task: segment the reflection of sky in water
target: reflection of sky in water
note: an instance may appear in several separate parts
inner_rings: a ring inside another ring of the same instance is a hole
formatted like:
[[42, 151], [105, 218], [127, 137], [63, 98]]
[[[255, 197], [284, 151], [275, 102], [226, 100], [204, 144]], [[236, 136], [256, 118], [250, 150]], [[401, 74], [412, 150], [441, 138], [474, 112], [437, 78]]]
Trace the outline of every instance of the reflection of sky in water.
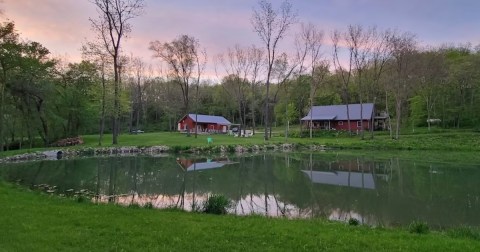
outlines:
[[[312, 217], [312, 209], [301, 209], [291, 204], [287, 204], [278, 200], [274, 195], [250, 195], [237, 201], [236, 201], [228, 211], [229, 213], [239, 215], [250, 215], [255, 214], [273, 217], [302, 218], [308, 218]], [[122, 195], [114, 197], [114, 202], [121, 205], [127, 206], [133, 204], [137, 204], [140, 206], [144, 206], [150, 202], [154, 208], [164, 209], [162, 208], [176, 207], [188, 211], [192, 211], [193, 202], [195, 201], [197, 206], [201, 207], [202, 203], [206, 201], [208, 196], [204, 194], [203, 195], [188, 193], [184, 195], [183, 200], [181, 195], [174, 195], [170, 196], [162, 195], [141, 195], [133, 193], [129, 195]], [[331, 213], [325, 213], [329, 220], [342, 221], [347, 221], [351, 218], [355, 218], [362, 223], [371, 224], [373, 225], [376, 221], [368, 219], [353, 211], [346, 212], [339, 209], [332, 209]], [[91, 200], [94, 202], [108, 203], [111, 197], [107, 196], [100, 196], [99, 198]]]
[[[162, 208], [177, 207], [189, 211], [193, 210], [192, 209], [194, 198], [197, 205], [201, 204], [207, 200], [208, 195], [202, 194], [185, 193], [182, 200], [182, 195], [173, 195], [169, 196], [165, 195], [141, 195], [134, 193], [127, 195], [128, 194], [112, 197], [103, 195], [98, 198], [91, 201], [96, 202], [101, 202], [105, 203], [109, 202], [109, 199], [113, 198], [115, 203], [116, 203], [126, 206], [133, 204], [137, 204], [141, 206], [151, 203], [154, 208]], [[298, 207], [278, 201], [273, 195], [252, 195], [235, 202], [233, 207], [229, 209], [229, 213], [240, 215], [244, 215], [257, 214], [275, 217], [301, 217], [301, 211]]]

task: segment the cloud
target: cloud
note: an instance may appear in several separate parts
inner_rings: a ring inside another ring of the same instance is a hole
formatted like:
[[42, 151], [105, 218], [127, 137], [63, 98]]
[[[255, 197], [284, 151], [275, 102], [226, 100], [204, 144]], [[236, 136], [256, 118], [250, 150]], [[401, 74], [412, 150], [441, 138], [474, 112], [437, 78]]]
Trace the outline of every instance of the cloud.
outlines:
[[43, 0], [41, 4], [37, 1], [20, 0], [15, 1], [8, 1], [4, 2], [5, 16], [15, 22], [16, 28], [24, 39], [39, 42], [49, 49], [54, 54], [67, 54], [72, 56], [76, 59], [79, 59], [81, 44], [85, 37], [90, 36], [90, 25], [88, 18], [85, 14], [91, 12], [92, 8], [88, 5], [86, 1]]
[[[474, 32], [480, 22], [480, 17], [476, 12], [480, 7], [480, 2], [464, 0], [453, 1], [445, 0], [414, 0], [396, 1], [374, 0], [304, 0], [300, 1], [291, 1], [294, 9], [298, 10], [300, 21], [313, 23], [325, 31], [325, 57], [330, 57], [329, 45], [331, 32], [335, 29], [345, 30], [349, 24], [359, 24], [366, 27], [376, 25], [380, 29], [397, 28], [401, 31], [407, 31], [417, 34], [422, 44], [464, 43], [471, 42], [476, 45], [479, 41]], [[211, 0], [207, 1], [189, 0], [161, 1], [146, 0], [146, 7], [143, 15], [132, 19], [132, 33], [124, 42], [124, 53], [141, 57], [150, 64], [157, 64], [148, 48], [149, 41], [158, 40], [168, 42], [183, 34], [194, 36], [207, 51], [209, 63], [213, 69], [212, 57], [235, 45], [248, 46], [252, 44], [263, 45], [253, 30], [250, 21], [252, 11], [257, 5], [257, 0]], [[23, 38], [36, 41], [42, 44], [56, 55], [69, 55], [72, 60], [80, 60], [80, 47], [85, 40], [94, 37], [90, 28], [89, 16], [95, 18], [97, 14], [95, 7], [90, 1], [68, 0], [9, 0], [0, 5], [7, 17], [14, 21]], [[288, 37], [283, 40], [280, 48], [286, 50], [293, 49], [293, 40], [296, 30], [292, 29]], [[272, 1], [276, 7], [280, 1]]]

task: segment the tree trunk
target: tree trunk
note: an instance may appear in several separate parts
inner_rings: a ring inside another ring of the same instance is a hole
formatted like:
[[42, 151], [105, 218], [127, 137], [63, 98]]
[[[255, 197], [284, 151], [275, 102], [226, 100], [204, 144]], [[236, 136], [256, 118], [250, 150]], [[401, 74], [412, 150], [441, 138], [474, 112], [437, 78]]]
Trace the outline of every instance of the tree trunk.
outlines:
[[266, 99], [265, 104], [264, 127], [265, 127], [264, 134], [264, 139], [265, 141], [269, 140], [268, 130], [269, 128], [269, 87], [270, 89], [269, 77], [267, 78], [266, 89]]
[[102, 144], [103, 137], [105, 125], [105, 113], [106, 107], [105, 109], [106, 89], [106, 83], [104, 70], [104, 66], [102, 64], [102, 93], [101, 110], [101, 114], [100, 123], [99, 128], [100, 126], [99, 133], [99, 141], [98, 145], [101, 146]]
[[388, 118], [388, 127], [390, 135], [390, 138], [393, 138], [392, 129], [391, 120], [389, 111], [388, 98], [388, 93], [385, 89], [385, 105], [386, 111]]
[[396, 128], [395, 139], [398, 140], [399, 138], [400, 125], [401, 115], [401, 104], [402, 104], [400, 100], [397, 100], [396, 105]]
[[239, 118], [240, 124], [238, 132], [238, 135], [240, 138], [241, 134], [243, 128], [244, 129], [242, 114], [242, 106], [241, 101], [238, 102], [238, 106]]
[[252, 134], [255, 135], [256, 124], [255, 119], [255, 111], [256, 107], [255, 98], [256, 100], [255, 94], [255, 90], [253, 86], [252, 89], [252, 96], [253, 94], [252, 101], [251, 110], [252, 126]]
[[114, 59], [114, 106], [113, 110], [112, 135], [112, 144], [117, 146], [118, 142], [118, 135], [119, 111], [119, 77], [120, 73], [119, 72], [118, 60], [118, 56], [119, 55], [115, 54]]
[[1, 91], [0, 98], [0, 152], [3, 152], [5, 146], [3, 138], [4, 134], [4, 122], [5, 108], [4, 110], [5, 104], [5, 90], [7, 74], [5, 68], [5, 66], [2, 62], [2, 69], [3, 79], [0, 84], [1, 86], [0, 93]]

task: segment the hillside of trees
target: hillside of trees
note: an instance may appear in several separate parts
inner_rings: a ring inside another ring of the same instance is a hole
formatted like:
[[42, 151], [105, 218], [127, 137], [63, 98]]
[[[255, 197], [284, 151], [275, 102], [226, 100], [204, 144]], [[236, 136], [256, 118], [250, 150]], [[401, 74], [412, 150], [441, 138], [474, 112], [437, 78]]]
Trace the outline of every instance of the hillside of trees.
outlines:
[[[154, 57], [164, 64], [161, 71], [159, 67], [147, 65], [143, 59], [125, 54], [120, 49], [115, 56], [95, 40], [83, 46], [83, 62], [69, 62], [56, 58], [39, 42], [24, 40], [12, 21], [0, 22], [0, 150], [48, 146], [60, 139], [86, 134], [127, 133], [135, 128], [150, 131], [175, 131], [179, 119], [186, 113], [220, 115], [247, 128], [263, 128], [274, 125], [297, 124], [313, 105], [357, 103], [374, 103], [377, 109], [388, 113], [392, 123], [393, 136], [398, 137], [400, 128], [416, 126], [430, 127], [433, 121], [437, 127], [452, 128], [478, 128], [480, 121], [480, 48], [469, 45], [446, 45], [439, 47], [420, 46], [418, 38], [412, 33], [351, 25], [342, 30], [323, 31], [317, 25], [300, 22], [289, 3], [285, 2], [277, 9], [266, 1], [260, 1], [252, 16], [252, 24], [262, 43], [249, 46], [234, 45], [221, 55], [209, 55], [198, 40], [188, 35], [180, 35], [170, 41], [152, 40], [148, 46]], [[297, 35], [291, 52], [280, 51], [277, 43], [286, 43], [284, 31]], [[208, 69], [216, 69], [218, 81], [213, 81], [206, 73]], [[92, 32], [102, 35], [105, 29], [94, 30], [96, 23], [92, 21]], [[273, 25], [267, 25], [271, 13], [276, 13]], [[266, 33], [265, 26], [273, 30]]]

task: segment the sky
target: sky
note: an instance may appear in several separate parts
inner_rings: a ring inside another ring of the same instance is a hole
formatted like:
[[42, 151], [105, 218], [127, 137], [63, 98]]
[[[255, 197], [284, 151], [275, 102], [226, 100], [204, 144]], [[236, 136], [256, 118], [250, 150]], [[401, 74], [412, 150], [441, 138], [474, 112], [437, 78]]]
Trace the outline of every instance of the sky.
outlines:
[[[474, 46], [480, 43], [480, 1], [476, 0], [291, 0], [294, 10], [298, 13], [299, 21], [312, 23], [323, 30], [328, 35], [335, 29], [344, 30], [350, 25], [376, 26], [380, 29], [394, 29], [415, 34], [421, 46], [439, 46], [443, 44], [461, 44], [470, 43]], [[148, 50], [149, 42], [156, 40], [168, 43], [183, 33], [197, 38], [209, 57], [208, 64], [212, 64], [212, 58], [237, 44], [241, 46], [262, 45], [258, 35], [254, 32], [250, 21], [254, 10], [258, 5], [258, 0], [145, 0], [145, 8], [142, 15], [131, 20], [132, 30], [124, 44], [124, 53], [143, 58], [148, 64], [157, 64], [158, 60], [152, 58], [152, 52]], [[80, 48], [86, 41], [94, 37], [89, 19], [98, 16], [94, 5], [88, 0], [0, 0], [0, 8], [3, 12], [1, 19], [14, 21], [17, 29], [23, 39], [39, 42], [51, 51], [52, 55], [76, 62], [81, 60]], [[299, 27], [293, 27], [289, 33], [289, 37], [282, 41], [283, 48], [287, 48]], [[276, 8], [280, 6], [281, 0], [270, 0]], [[331, 54], [325, 46], [326, 55]]]

